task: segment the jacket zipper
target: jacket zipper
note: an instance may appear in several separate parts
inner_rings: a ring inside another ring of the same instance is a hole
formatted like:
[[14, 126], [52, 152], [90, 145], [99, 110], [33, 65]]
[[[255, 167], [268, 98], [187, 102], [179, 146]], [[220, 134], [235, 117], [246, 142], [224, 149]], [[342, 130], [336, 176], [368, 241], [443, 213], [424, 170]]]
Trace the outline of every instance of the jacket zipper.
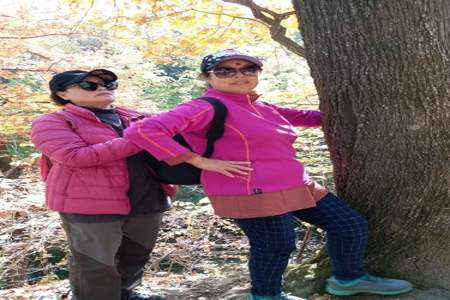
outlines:
[[263, 119], [266, 119], [263, 116], [254, 105], [253, 105], [251, 100], [250, 99], [249, 95], [245, 96], [247, 97], [247, 100], [249, 105], [258, 115], [260, 117]]

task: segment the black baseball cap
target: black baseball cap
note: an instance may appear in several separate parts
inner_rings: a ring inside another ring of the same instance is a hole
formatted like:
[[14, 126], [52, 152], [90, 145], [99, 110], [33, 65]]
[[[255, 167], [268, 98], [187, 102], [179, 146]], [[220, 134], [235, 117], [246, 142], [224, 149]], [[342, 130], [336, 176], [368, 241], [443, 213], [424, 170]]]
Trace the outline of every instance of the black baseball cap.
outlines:
[[86, 78], [90, 76], [94, 76], [110, 82], [118, 79], [117, 75], [111, 71], [104, 69], [95, 69], [91, 71], [76, 70], [72, 70], [59, 73], [53, 76], [49, 83], [49, 87], [52, 92], [62, 91], [68, 86], [72, 84], [78, 83], [82, 81]]
[[234, 49], [226, 49], [219, 52], [205, 56], [202, 60], [201, 66], [200, 68], [202, 73], [212, 70], [216, 66], [222, 62], [229, 60], [236, 59], [240, 59], [245, 60], [251, 62], [260, 67], [264, 66], [259, 58], [240, 52]]

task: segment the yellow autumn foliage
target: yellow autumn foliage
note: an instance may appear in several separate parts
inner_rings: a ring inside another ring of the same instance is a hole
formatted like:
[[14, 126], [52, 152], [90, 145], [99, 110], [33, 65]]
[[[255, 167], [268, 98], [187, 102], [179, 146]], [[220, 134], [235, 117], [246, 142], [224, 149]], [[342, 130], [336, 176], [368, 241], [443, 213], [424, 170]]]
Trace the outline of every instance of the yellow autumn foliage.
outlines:
[[[138, 102], [150, 90], [157, 90], [169, 83], [162, 84], [161, 80], [174, 80], [159, 75], [163, 66], [186, 69], [190, 66], [179, 66], [180, 59], [198, 63], [198, 59], [203, 55], [220, 49], [261, 45], [269, 45], [274, 46], [267, 27], [260, 22], [255, 21], [249, 9], [245, 7], [216, 0], [212, 1], [200, 0], [124, 0], [120, 1], [100, 0], [49, 0], [44, 7], [40, 1], [26, 0], [3, 0], [0, 12], [0, 134], [18, 133], [23, 134], [29, 127], [31, 119], [40, 113], [55, 109], [48, 99], [47, 91], [47, 82], [55, 72], [71, 69], [86, 69], [102, 67], [111, 69], [118, 73], [120, 78], [125, 79], [120, 86], [127, 91], [121, 94], [122, 102], [142, 106], [154, 104]], [[278, 12], [285, 12], [291, 10], [289, 0], [281, 1], [263, 1], [268, 8]], [[292, 16], [282, 23], [289, 29], [296, 28], [296, 19]], [[179, 86], [180, 93], [188, 95], [189, 91], [185, 87]], [[148, 74], [157, 74], [149, 79]], [[195, 78], [195, 72], [190, 76]]]

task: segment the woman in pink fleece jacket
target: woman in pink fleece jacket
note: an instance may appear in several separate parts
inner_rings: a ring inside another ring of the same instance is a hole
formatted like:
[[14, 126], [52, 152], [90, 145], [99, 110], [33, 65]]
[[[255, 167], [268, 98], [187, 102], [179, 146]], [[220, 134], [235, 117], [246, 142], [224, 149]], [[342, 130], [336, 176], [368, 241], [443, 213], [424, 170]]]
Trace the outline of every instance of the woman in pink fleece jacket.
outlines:
[[67, 71], [55, 75], [49, 82], [52, 100], [57, 104], [63, 106], [63, 110], [41, 116], [33, 122], [31, 136], [36, 148], [43, 153], [42, 168], [43, 177], [46, 182], [46, 204], [50, 209], [59, 212], [68, 240], [72, 255], [70, 263], [70, 281], [73, 299], [78, 300], [113, 300], [164, 299], [161, 297], [139, 295], [131, 290], [141, 281], [144, 268], [155, 243], [164, 211], [171, 207], [164, 190], [147, 168], [145, 162], [145, 152], [122, 137], [123, 130], [128, 126], [132, 120], [145, 117], [135, 111], [112, 106], [115, 99], [114, 91], [117, 87], [117, 77], [113, 72], [102, 69], [88, 71], [79, 70]]
[[[327, 280], [327, 292], [338, 295], [348, 295], [364, 292], [383, 294], [397, 294], [411, 290], [411, 284], [405, 281], [376, 277], [366, 274], [363, 267], [363, 257], [367, 241], [367, 221], [339, 198], [314, 182], [309, 178], [301, 162], [296, 159], [296, 152], [293, 146], [296, 139], [295, 126], [308, 127], [317, 127], [321, 125], [321, 112], [285, 108], [258, 101], [252, 90], [258, 85], [258, 76], [263, 66], [258, 58], [230, 49], [204, 57], [201, 66], [201, 72], [210, 85], [202, 96], [216, 98], [224, 104], [228, 110], [224, 135], [215, 144], [213, 155], [209, 159], [196, 154], [203, 153], [206, 147], [206, 133], [214, 114], [212, 106], [205, 101], [195, 100], [186, 102], [165, 113], [138, 122], [126, 130], [124, 136], [152, 154], [158, 159], [173, 165], [186, 162], [202, 169], [201, 183], [212, 204], [216, 214], [233, 219], [249, 238], [250, 244], [249, 265], [252, 287], [247, 299], [299, 299], [281, 292], [282, 275], [286, 268], [290, 254], [295, 247], [295, 236], [294, 227], [296, 218], [314, 224], [328, 232], [327, 246], [332, 263], [332, 276]], [[192, 147], [192, 152], [171, 139], [180, 132]]]

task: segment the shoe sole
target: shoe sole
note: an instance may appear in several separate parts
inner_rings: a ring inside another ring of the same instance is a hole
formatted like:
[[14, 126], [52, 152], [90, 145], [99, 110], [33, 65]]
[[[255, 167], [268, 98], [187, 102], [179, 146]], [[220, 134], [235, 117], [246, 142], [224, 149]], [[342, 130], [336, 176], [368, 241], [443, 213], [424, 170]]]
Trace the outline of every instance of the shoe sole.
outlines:
[[403, 290], [391, 291], [385, 291], [367, 290], [361, 291], [363, 290], [357, 291], [350, 291], [336, 290], [332, 288], [328, 287], [326, 287], [326, 291], [331, 294], [338, 296], [349, 296], [361, 293], [377, 294], [382, 295], [395, 295], [405, 293], [410, 291], [414, 288], [407, 288]]

